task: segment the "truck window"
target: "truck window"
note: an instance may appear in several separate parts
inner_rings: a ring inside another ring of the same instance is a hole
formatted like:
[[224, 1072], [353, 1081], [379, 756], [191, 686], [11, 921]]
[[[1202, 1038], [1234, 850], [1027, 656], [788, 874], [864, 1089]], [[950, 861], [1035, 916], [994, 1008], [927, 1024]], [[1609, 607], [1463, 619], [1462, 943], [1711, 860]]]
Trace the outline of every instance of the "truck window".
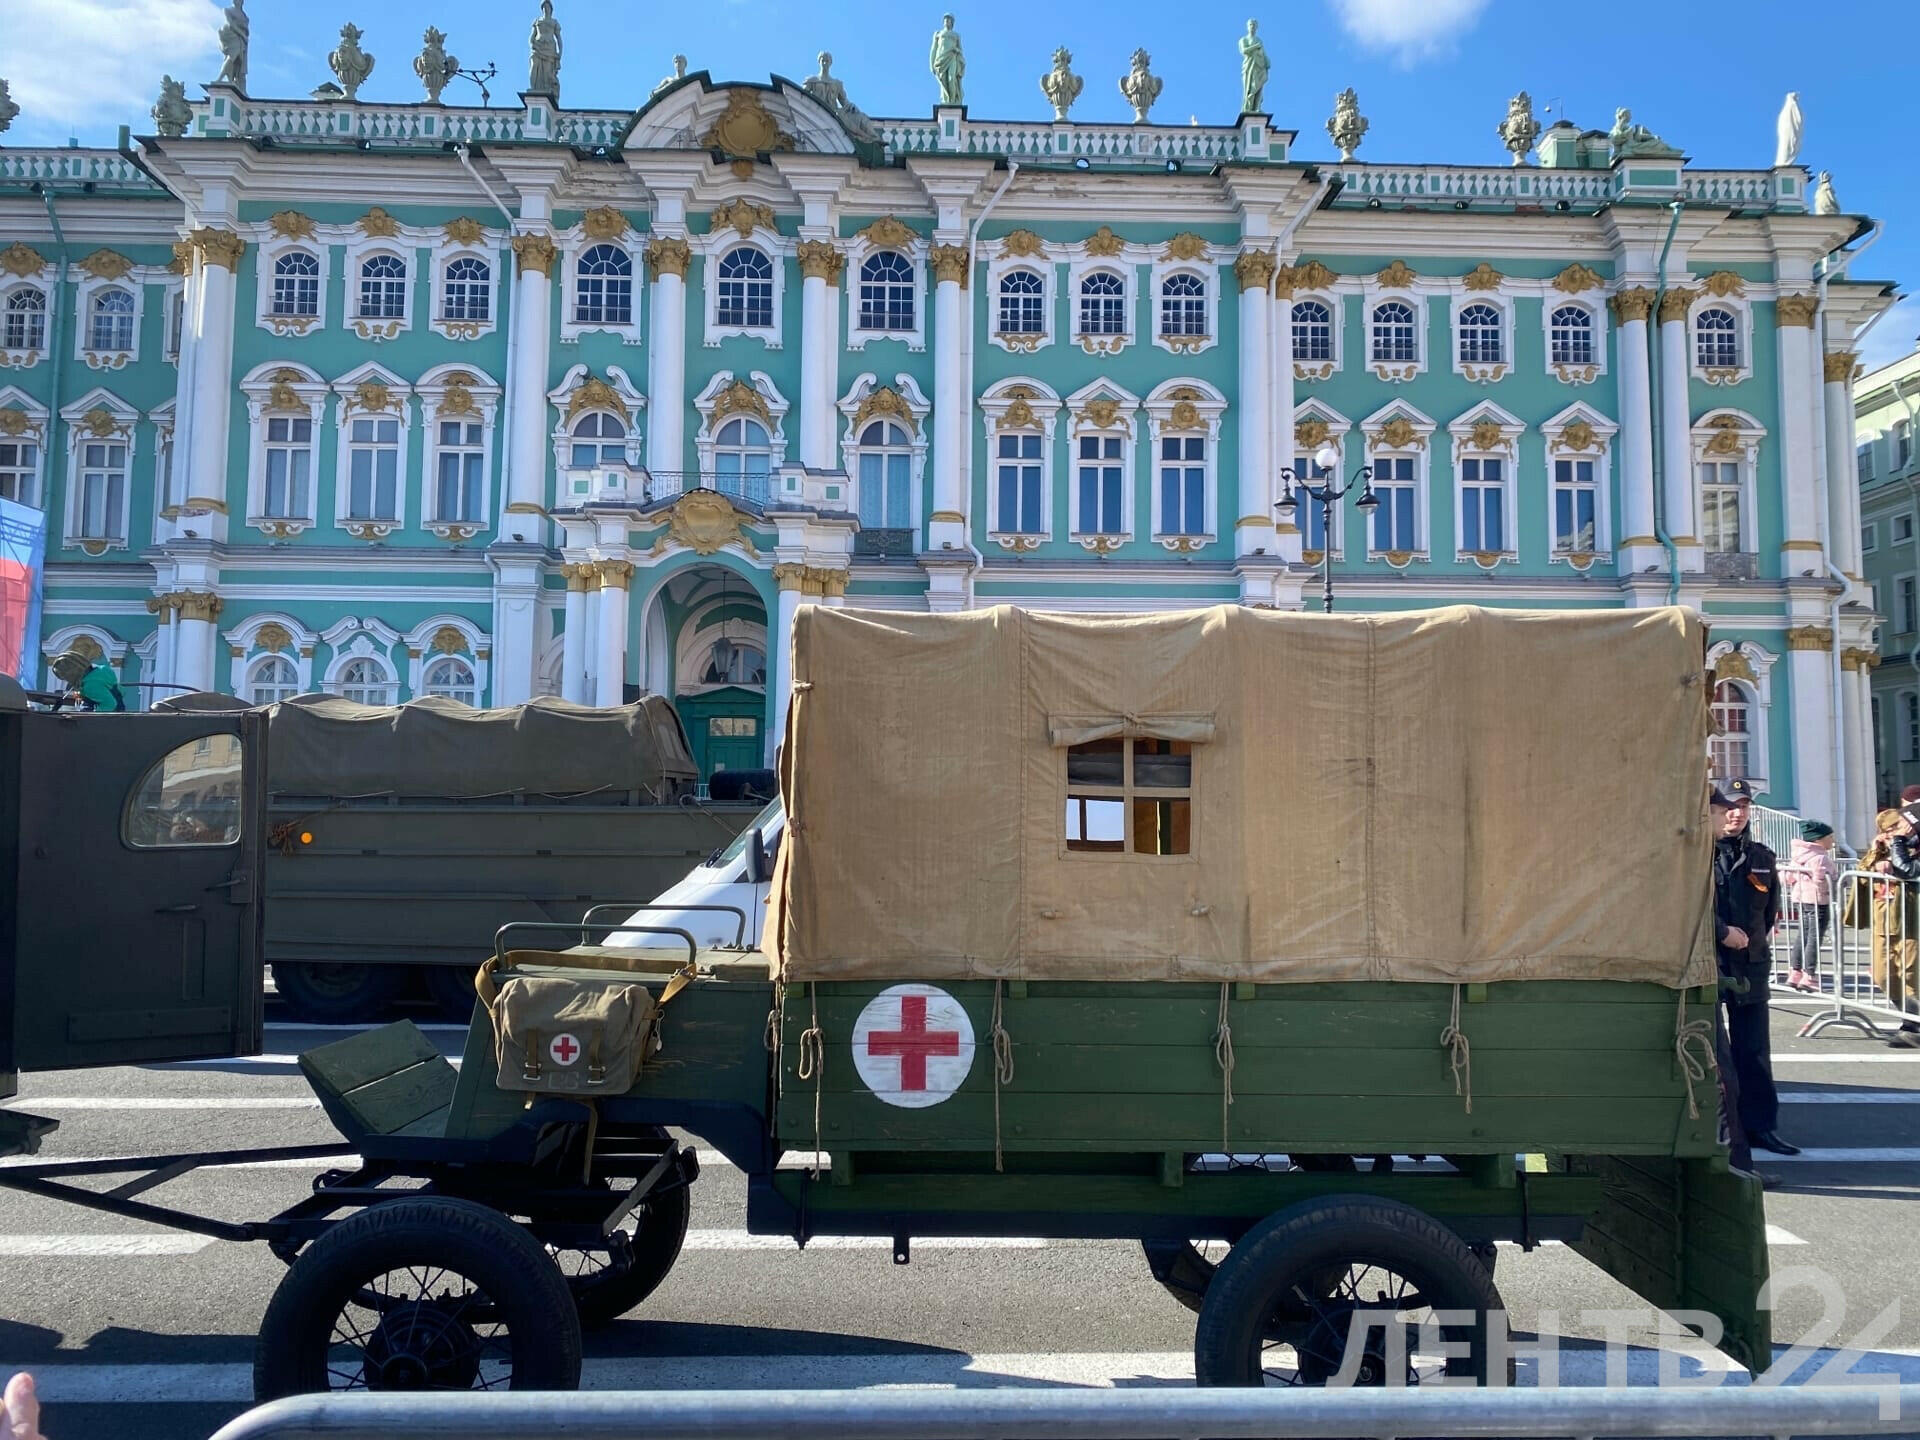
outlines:
[[217, 735], [191, 740], [174, 749], [150, 767], [130, 793], [123, 823], [123, 842], [134, 848], [215, 847], [236, 844], [241, 835], [241, 788], [243, 744], [236, 735]]
[[1160, 856], [1187, 855], [1191, 850], [1192, 760], [1190, 742], [1147, 738], [1111, 737], [1069, 747], [1066, 752], [1067, 778], [1065, 837], [1067, 851]]
[[730, 844], [709, 862], [711, 867], [724, 869], [738, 863], [744, 856], [754, 830], [759, 829], [769, 848], [769, 860], [777, 856], [783, 828], [782, 802], [777, 799], [765, 807], [734, 839]]

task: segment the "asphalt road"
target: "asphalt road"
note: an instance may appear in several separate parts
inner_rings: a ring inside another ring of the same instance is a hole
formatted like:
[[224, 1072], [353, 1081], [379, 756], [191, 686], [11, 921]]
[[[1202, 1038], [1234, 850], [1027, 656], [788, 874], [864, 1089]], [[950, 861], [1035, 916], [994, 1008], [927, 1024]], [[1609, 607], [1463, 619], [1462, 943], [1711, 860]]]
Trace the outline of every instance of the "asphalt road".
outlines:
[[[686, 1255], [655, 1297], [632, 1317], [588, 1338], [585, 1384], [593, 1388], [1138, 1385], [1191, 1383], [1192, 1317], [1154, 1283], [1136, 1245], [1115, 1242], [917, 1245], [911, 1266], [895, 1267], [886, 1245], [808, 1249], [744, 1233], [744, 1179], [716, 1156], [704, 1155]], [[0, 1202], [0, 1369], [32, 1368], [48, 1405], [53, 1440], [199, 1440], [248, 1404], [254, 1331], [283, 1267], [261, 1246], [222, 1243], [9, 1193]], [[1812, 1042], [1794, 1039], [1797, 1017], [1776, 1011], [1776, 1046], [1787, 1105], [1783, 1127], [1810, 1154], [1765, 1167], [1782, 1182], [1767, 1198], [1774, 1267], [1815, 1266], [1835, 1278], [1847, 1304], [1827, 1338], [1845, 1342], [1913, 1288], [1920, 1262], [1920, 1051], [1896, 1051], [1837, 1029]], [[292, 1063], [294, 1054], [338, 1035], [271, 1021], [265, 1059], [25, 1076], [15, 1107], [60, 1118], [45, 1159], [328, 1142], [335, 1137]], [[1563, 1333], [1595, 1342], [1604, 1329], [1578, 1319], [1583, 1310], [1644, 1309], [1641, 1302], [1564, 1247], [1502, 1251], [1497, 1278], [1518, 1330], [1534, 1326], [1543, 1307], [1559, 1311]], [[303, 1195], [318, 1164], [205, 1171], [173, 1183], [153, 1198], [235, 1221], [273, 1213]], [[1866, 1366], [1920, 1382], [1920, 1314], [1903, 1314], [1875, 1340]], [[1823, 1307], [1810, 1290], [1786, 1296], [1775, 1329], [1783, 1343], [1808, 1334]], [[1598, 1347], [1572, 1344], [1563, 1363], [1562, 1383], [1602, 1383]], [[1647, 1347], [1633, 1353], [1632, 1378], [1651, 1379], [1656, 1353]], [[457, 1054], [459, 1035], [450, 1026], [429, 1032], [442, 1048]]]

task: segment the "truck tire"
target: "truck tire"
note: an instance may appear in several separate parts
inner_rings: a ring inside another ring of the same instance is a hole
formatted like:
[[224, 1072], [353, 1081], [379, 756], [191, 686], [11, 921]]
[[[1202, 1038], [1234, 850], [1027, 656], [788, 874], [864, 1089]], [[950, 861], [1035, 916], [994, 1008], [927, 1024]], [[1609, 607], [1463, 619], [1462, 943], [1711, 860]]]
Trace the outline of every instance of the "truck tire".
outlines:
[[573, 1296], [582, 1329], [601, 1329], [636, 1308], [658, 1288], [676, 1263], [688, 1228], [690, 1213], [690, 1186], [676, 1185], [636, 1208], [623, 1227], [628, 1255], [624, 1267], [609, 1263], [610, 1257], [602, 1251], [554, 1251], [554, 1258]]
[[467, 1022], [472, 1018], [476, 995], [474, 983], [476, 967], [464, 964], [448, 965], [436, 964], [416, 967], [421, 983], [437, 1017], [448, 1021]]
[[[1321, 1198], [1284, 1209], [1256, 1225], [1221, 1261], [1207, 1290], [1196, 1331], [1195, 1359], [1197, 1383], [1210, 1386], [1325, 1385], [1346, 1369], [1354, 1384], [1387, 1384], [1389, 1325], [1405, 1340], [1406, 1383], [1465, 1375], [1487, 1384], [1489, 1363], [1488, 1318], [1503, 1308], [1490, 1272], [1455, 1232], [1429, 1215], [1399, 1202], [1356, 1195]], [[1469, 1312], [1472, 1324], [1442, 1329], [1448, 1343], [1465, 1342], [1466, 1354], [1423, 1367], [1412, 1322], [1387, 1319], [1396, 1314], [1449, 1310]], [[1365, 1327], [1362, 1354], [1348, 1355], [1356, 1314], [1375, 1316]]]
[[353, 1023], [384, 1019], [400, 988], [401, 971], [396, 968], [355, 964], [273, 961], [271, 967], [277, 993], [294, 1019], [318, 1023]]
[[572, 1297], [547, 1252], [525, 1229], [491, 1208], [466, 1200], [432, 1197], [390, 1201], [359, 1212], [324, 1232], [296, 1258], [268, 1305], [255, 1350], [255, 1403], [295, 1394], [354, 1388], [377, 1390], [472, 1389], [571, 1390], [579, 1386], [581, 1336]]

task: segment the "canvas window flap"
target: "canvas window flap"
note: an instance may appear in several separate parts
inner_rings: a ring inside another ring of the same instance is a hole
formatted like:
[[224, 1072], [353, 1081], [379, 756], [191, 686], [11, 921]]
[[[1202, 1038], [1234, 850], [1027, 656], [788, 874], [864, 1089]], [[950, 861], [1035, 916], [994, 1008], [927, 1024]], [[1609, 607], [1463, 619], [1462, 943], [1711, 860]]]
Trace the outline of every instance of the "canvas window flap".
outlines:
[[1069, 748], [1115, 737], [1160, 739], [1198, 744], [1210, 742], [1214, 737], [1214, 720], [1211, 714], [1197, 715], [1153, 715], [1055, 716], [1049, 719], [1050, 744], [1056, 748]]

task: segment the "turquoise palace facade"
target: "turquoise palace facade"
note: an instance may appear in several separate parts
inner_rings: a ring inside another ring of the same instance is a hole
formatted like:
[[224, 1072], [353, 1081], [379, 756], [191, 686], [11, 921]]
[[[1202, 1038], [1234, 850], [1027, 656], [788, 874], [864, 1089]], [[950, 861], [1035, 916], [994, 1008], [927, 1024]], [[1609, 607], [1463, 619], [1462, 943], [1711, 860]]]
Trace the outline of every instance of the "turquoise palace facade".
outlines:
[[[1639, 128], [1526, 130], [1510, 164], [1408, 165], [1295, 157], [1296, 135], [1253, 107], [1224, 126], [983, 120], [944, 102], [928, 118], [868, 119], [827, 76], [758, 85], [676, 73], [636, 109], [564, 109], [554, 69], [510, 107], [250, 97], [242, 69], [118, 151], [0, 149], [0, 491], [46, 509], [50, 541], [42, 653], [98, 648], [129, 682], [223, 690], [260, 701], [317, 689], [383, 702], [429, 693], [504, 705], [545, 693], [605, 704], [644, 688], [674, 697], [706, 769], [764, 764], [776, 746], [790, 686], [784, 636], [801, 604], [953, 610], [999, 603], [1111, 613], [1224, 603], [1316, 608], [1326, 564], [1344, 613], [1464, 603], [1560, 609], [1689, 603], [1711, 620], [1716, 767], [1858, 837], [1871, 824], [1873, 615], [1848, 464], [1854, 339], [1891, 301], [1889, 286], [1849, 278], [1845, 264], [1871, 225], [1817, 204], [1800, 165], [1706, 171]], [[1289, 478], [1371, 469], [1377, 509], [1282, 507]]]

